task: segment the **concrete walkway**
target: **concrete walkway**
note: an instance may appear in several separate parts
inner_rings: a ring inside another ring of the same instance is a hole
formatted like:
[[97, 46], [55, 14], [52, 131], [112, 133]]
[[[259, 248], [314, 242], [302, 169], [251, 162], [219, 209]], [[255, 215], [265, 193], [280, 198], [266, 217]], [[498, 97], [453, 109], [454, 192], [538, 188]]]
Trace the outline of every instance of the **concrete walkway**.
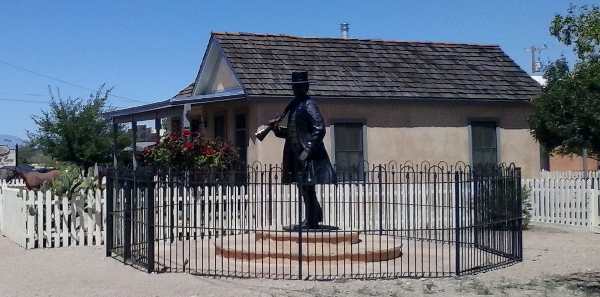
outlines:
[[572, 232], [551, 227], [535, 227], [524, 233], [525, 249], [525, 262], [510, 267], [474, 276], [440, 279], [403, 279], [387, 281], [335, 281], [331, 282], [221, 279], [202, 278], [182, 273], [148, 274], [124, 265], [112, 259], [104, 257], [104, 250], [96, 248], [75, 248], [24, 250], [0, 236], [0, 296], [345, 296], [479, 296], [483, 295], [500, 296], [600, 296], [600, 234]]

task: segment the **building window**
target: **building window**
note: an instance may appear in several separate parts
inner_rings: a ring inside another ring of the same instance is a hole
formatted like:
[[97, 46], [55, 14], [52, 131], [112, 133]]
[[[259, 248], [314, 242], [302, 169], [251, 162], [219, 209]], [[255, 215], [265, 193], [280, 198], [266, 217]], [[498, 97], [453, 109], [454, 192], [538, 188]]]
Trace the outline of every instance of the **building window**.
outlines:
[[214, 117], [214, 137], [217, 138], [224, 140], [226, 139], [226, 126], [225, 115], [218, 115]]
[[191, 120], [191, 132], [195, 133], [199, 133], [200, 131], [200, 127], [201, 123], [200, 120], [196, 119], [192, 119], [194, 120]]
[[363, 131], [363, 125], [360, 123], [336, 123], [334, 127], [335, 165], [338, 176], [341, 180], [348, 179], [362, 179], [364, 172], [364, 154]]
[[235, 118], [235, 145], [238, 151], [240, 158], [240, 164], [245, 165], [247, 161], [247, 154], [248, 138], [247, 123], [246, 114], [237, 114]]
[[496, 127], [496, 122], [471, 122], [471, 132], [472, 154], [472, 164], [477, 167], [483, 166], [496, 165], [498, 161], [498, 155]]
[[177, 135], [180, 135], [181, 133], [181, 122], [180, 118], [176, 117], [173, 117], [171, 120], [171, 133], [173, 133]]

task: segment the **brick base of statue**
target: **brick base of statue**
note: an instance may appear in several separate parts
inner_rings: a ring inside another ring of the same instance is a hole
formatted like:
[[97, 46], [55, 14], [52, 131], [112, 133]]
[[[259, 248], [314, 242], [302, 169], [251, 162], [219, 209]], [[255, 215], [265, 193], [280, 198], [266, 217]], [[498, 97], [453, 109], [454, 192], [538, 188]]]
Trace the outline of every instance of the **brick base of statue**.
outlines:
[[353, 231], [325, 231], [321, 230], [315, 231], [309, 229], [302, 232], [270, 231], [259, 231], [255, 233], [223, 237], [215, 243], [216, 253], [223, 257], [237, 260], [276, 259], [285, 259], [295, 261], [322, 261], [341, 261], [374, 262], [391, 260], [402, 256], [402, 241], [396, 237], [375, 234], [371, 235]]

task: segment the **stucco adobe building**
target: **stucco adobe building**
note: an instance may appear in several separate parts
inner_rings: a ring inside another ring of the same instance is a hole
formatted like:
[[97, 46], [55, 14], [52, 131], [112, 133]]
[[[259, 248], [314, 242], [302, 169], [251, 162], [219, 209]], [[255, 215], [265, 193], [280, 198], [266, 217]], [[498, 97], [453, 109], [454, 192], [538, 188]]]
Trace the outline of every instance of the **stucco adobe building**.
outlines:
[[151, 121], [162, 133], [188, 127], [209, 137], [221, 137], [235, 144], [247, 162], [280, 163], [283, 141], [271, 135], [259, 143], [252, 134], [257, 128], [279, 113], [293, 96], [288, 82], [292, 71], [307, 70], [312, 80], [309, 94], [316, 99], [327, 124], [325, 143], [333, 162], [340, 168], [365, 161], [369, 163], [386, 163], [391, 160], [420, 162], [424, 160], [453, 162], [482, 163], [514, 162], [522, 167], [524, 176], [536, 175], [540, 168], [540, 146], [529, 133], [527, 119], [532, 110], [530, 101], [541, 92], [540, 86], [496, 45], [487, 45], [330, 38], [316, 38], [244, 33], [212, 33], [197, 76], [194, 81], [172, 98], [159, 102], [116, 111], [110, 114], [115, 122], [132, 122], [136, 125], [143, 121]]

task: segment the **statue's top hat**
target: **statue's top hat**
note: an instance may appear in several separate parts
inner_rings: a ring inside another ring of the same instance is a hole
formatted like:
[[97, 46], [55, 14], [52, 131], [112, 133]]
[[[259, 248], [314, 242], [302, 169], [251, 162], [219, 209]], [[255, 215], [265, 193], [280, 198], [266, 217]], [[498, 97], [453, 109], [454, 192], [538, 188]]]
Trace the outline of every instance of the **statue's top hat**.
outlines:
[[309, 83], [308, 76], [308, 72], [306, 71], [296, 71], [291, 73], [291, 84], [307, 84]]

